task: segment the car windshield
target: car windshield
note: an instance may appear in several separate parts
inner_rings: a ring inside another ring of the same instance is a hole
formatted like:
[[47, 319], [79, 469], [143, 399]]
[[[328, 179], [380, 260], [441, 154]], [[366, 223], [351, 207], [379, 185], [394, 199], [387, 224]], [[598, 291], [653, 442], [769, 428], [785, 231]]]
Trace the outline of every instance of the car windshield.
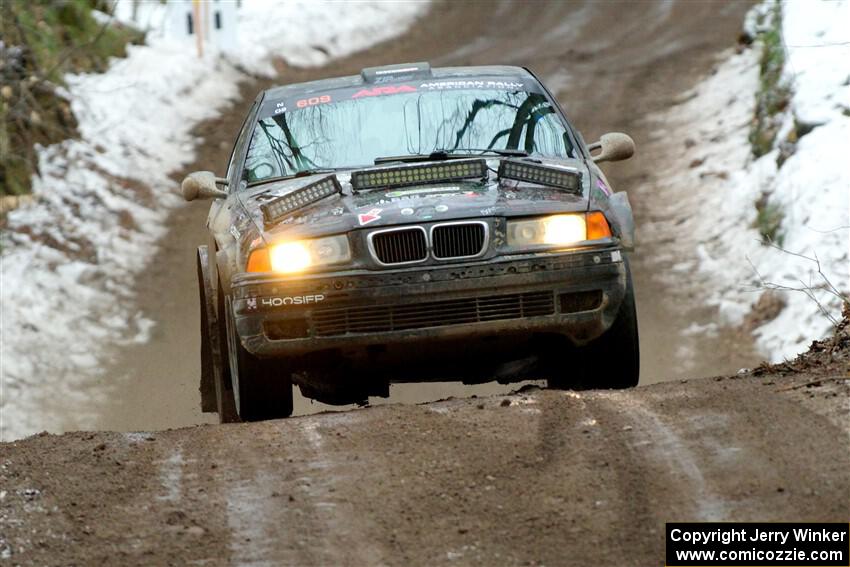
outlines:
[[389, 87], [378, 87], [374, 91], [362, 90], [347, 99], [337, 100], [332, 94], [294, 101], [289, 110], [280, 102], [273, 116], [263, 117], [258, 121], [249, 146], [242, 178], [250, 183], [315, 170], [372, 166], [376, 158], [390, 156], [425, 155], [436, 153], [457, 154], [480, 153], [484, 150], [520, 150], [532, 155], [556, 158], [574, 157], [574, 150], [565, 126], [552, 104], [543, 94], [524, 90], [482, 89], [430, 91], [399, 92], [386, 96], [376, 96], [370, 93]]

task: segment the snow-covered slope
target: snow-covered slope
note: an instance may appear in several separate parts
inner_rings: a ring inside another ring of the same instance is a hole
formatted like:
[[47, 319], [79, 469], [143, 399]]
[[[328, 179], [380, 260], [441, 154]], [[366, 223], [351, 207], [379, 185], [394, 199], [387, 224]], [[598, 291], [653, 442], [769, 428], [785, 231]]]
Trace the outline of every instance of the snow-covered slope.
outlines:
[[[759, 81], [759, 45], [732, 56], [682, 100], [687, 101], [654, 119], [665, 126], [664, 135], [671, 139], [670, 166], [658, 190], [670, 195], [671, 218], [688, 220], [674, 244], [682, 260], [674, 277], [694, 278], [698, 289], [704, 289], [706, 301], [719, 308], [720, 323], [728, 325], [755, 324], [756, 345], [764, 355], [775, 362], [802, 352], [811, 340], [830, 334], [833, 320], [840, 319], [841, 301], [837, 294], [850, 295], [850, 167], [850, 47], [850, 1], [790, 0], [782, 3], [782, 31], [786, 53], [784, 80], [793, 89], [789, 106], [779, 117], [781, 125], [772, 151], [754, 160], [748, 139]], [[760, 201], [782, 216], [777, 234], [782, 244], [765, 245], [758, 229], [756, 202]], [[780, 146], [793, 130], [801, 133], [791, 155], [780, 158]], [[758, 302], [766, 289], [774, 289], [778, 300]]]
[[238, 94], [238, 83], [245, 78], [244, 71], [272, 74], [271, 60], [279, 57], [296, 66], [316, 66], [402, 33], [428, 8], [428, 2], [277, 2], [245, 1], [239, 11], [238, 47], [223, 55], [208, 47], [200, 60], [191, 41], [169, 39], [163, 30], [169, 8], [157, 2], [138, 3], [135, 20], [130, 22], [130, 1], [117, 4], [117, 18], [151, 29], [145, 46], [129, 46], [127, 58], [113, 61], [106, 74], [67, 76], [68, 92], [82, 137], [40, 150], [40, 176], [33, 180], [34, 203], [10, 213], [3, 236], [0, 278], [0, 440], [56, 427], [50, 403], [74, 404], [82, 383], [98, 376], [102, 345], [145, 341], [152, 322], [131, 309], [130, 295], [135, 277], [153, 255], [168, 212], [180, 202], [170, 174], [193, 160], [196, 141], [190, 134], [195, 124], [214, 115]]

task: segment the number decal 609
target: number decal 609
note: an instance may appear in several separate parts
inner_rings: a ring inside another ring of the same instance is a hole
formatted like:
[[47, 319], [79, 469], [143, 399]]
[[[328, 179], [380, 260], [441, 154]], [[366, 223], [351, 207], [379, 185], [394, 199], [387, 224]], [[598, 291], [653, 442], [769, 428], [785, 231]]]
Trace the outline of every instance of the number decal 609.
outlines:
[[313, 97], [299, 100], [295, 103], [297, 108], [304, 108], [310, 106], [327, 103], [331, 102], [331, 97], [328, 95], [321, 95], [323, 96]]

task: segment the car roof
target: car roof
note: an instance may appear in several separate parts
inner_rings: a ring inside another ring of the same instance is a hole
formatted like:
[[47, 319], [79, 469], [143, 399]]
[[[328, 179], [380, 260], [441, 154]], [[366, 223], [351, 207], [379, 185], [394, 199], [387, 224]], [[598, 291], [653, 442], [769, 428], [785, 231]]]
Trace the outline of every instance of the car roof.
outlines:
[[343, 88], [354, 88], [379, 84], [381, 85], [405, 82], [412, 80], [434, 80], [485, 76], [494, 77], [517, 78], [527, 80], [536, 80], [532, 74], [524, 68], [515, 66], [467, 66], [431, 68], [428, 63], [421, 62], [368, 68], [362, 70], [360, 74], [278, 86], [265, 90], [263, 94], [265, 99], [279, 99]]

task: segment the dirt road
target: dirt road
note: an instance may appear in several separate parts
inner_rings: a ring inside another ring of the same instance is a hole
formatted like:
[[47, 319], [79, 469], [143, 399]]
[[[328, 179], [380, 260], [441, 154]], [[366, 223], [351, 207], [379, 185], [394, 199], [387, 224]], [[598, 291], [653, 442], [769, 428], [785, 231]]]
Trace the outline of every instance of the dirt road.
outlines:
[[663, 565], [665, 521], [846, 521], [850, 516], [850, 386], [832, 369], [813, 382], [813, 375], [741, 377], [660, 384], [623, 392], [566, 392], [533, 390], [509, 396], [444, 401], [420, 406], [393, 405], [255, 424], [207, 426], [153, 433], [76, 433], [59, 436], [46, 435], [0, 446], [0, 564], [79, 565], [515, 565]]
[[[735, 375], [735, 369], [755, 363], [747, 340], [731, 333], [685, 340], [682, 329], [713, 317], [694, 300], [696, 293], [664, 278], [663, 243], [674, 235], [651, 235], [635, 259], [645, 383], [685, 376], [730, 374], [734, 377], [665, 382], [622, 392], [558, 392], [528, 388], [516, 394], [472, 398], [473, 389], [432, 385], [394, 395], [394, 400], [465, 396], [423, 405], [391, 405], [263, 423], [197, 427], [148, 433], [80, 433], [43, 435], [0, 446], [0, 564], [151, 565], [429, 565], [436, 564], [659, 565], [664, 561], [664, 522], [693, 520], [794, 521], [846, 521], [850, 516], [850, 389], [847, 378], [850, 336], [817, 350], [816, 362], [763, 369], [752, 375]], [[615, 128], [632, 132], [640, 147], [650, 139], [642, 116], [665, 106], [709, 69], [717, 53], [733, 44], [746, 7], [740, 4], [644, 2], [527, 3], [522, 11], [508, 2], [438, 4], [429, 19], [398, 40], [317, 70], [281, 69], [281, 82], [352, 73], [369, 64], [428, 59], [437, 65], [499, 62], [532, 66], [555, 88], [569, 113], [588, 139]], [[195, 246], [202, 241], [204, 205], [177, 210], [157, 261], [139, 282], [138, 305], [158, 323], [152, 343], [116, 352], [96, 408], [101, 429], [148, 430], [202, 422], [197, 406], [197, 309], [192, 265]], [[196, 168], [220, 169], [244, 108], [239, 104], [219, 120], [204, 124], [197, 134], [206, 138]], [[619, 187], [630, 191], [639, 219], [653, 216], [652, 164], [636, 160], [609, 168]], [[263, 85], [247, 85], [246, 96]]]
[[[606, 167], [616, 187], [629, 191], [638, 221], [639, 249], [633, 261], [641, 333], [642, 383], [731, 372], [757, 364], [749, 337], [733, 331], [712, 335], [683, 333], [684, 329], [704, 326], [716, 317], [699, 303], [700, 292], [668, 278], [670, 259], [664, 248], [676, 235], [641, 231], [642, 220], [657, 220], [653, 182], [655, 164], [639, 157], [650, 152], [650, 127], [641, 120], [646, 114], [666, 107], [709, 70], [719, 53], [734, 46], [748, 4], [707, 2], [555, 2], [521, 4], [506, 2], [473, 2], [436, 4], [429, 16], [400, 38], [318, 69], [280, 68], [280, 76], [271, 82], [283, 83], [356, 73], [364, 66], [403, 61], [428, 60], [435, 65], [503, 63], [530, 66], [556, 91], [568, 114], [589, 141], [610, 130], [624, 130], [633, 135], [639, 148], [635, 160]], [[97, 429], [126, 430], [166, 428], [213, 421], [199, 412], [197, 390], [199, 338], [194, 261], [195, 246], [205, 242], [204, 223], [208, 202], [177, 209], [169, 220], [172, 227], [150, 269], [140, 279], [136, 290], [139, 309], [156, 323], [150, 343], [117, 349], [101, 383], [94, 383], [91, 407], [76, 407], [65, 416], [66, 430], [77, 429], [80, 415], [93, 416]], [[218, 119], [202, 124], [197, 135], [204, 139], [197, 162], [185, 169], [221, 170], [248, 104], [242, 100]], [[393, 386], [389, 402], [419, 402], [446, 397], [506, 393], [512, 388], [491, 384], [476, 386], [444, 383]], [[296, 414], [305, 414], [329, 408], [297, 397]], [[243, 88], [246, 102], [270, 82], [256, 81]]]
[[[729, 374], [734, 377], [665, 382], [622, 392], [558, 392], [527, 388], [519, 393], [469, 397], [495, 388], [429, 385], [394, 392], [392, 402], [463, 396], [424, 405], [391, 405], [263, 423], [197, 427], [148, 433], [80, 433], [43, 435], [0, 446], [0, 564], [151, 565], [322, 565], [542, 564], [657, 565], [664, 561], [664, 522], [695, 520], [790, 521], [847, 521], [850, 515], [850, 389], [847, 378], [850, 336], [816, 352], [817, 364], [786, 365], [740, 376], [733, 371], [756, 363], [747, 338], [730, 331], [717, 337], [683, 336], [683, 329], [714, 317], [694, 299], [699, 294], [665, 278], [664, 243], [676, 235], [651, 234], [633, 261], [637, 283], [645, 384], [687, 376]], [[589, 140], [610, 129], [632, 132], [640, 150], [651, 142], [644, 115], [666, 106], [710, 69], [714, 56], [733, 44], [747, 6], [733, 3], [590, 2], [514, 3], [479, 2], [438, 4], [429, 18], [403, 37], [318, 70], [281, 69], [280, 83], [352, 73], [367, 65], [426, 59], [437, 65], [497, 62], [532, 66], [557, 91], [568, 112]], [[202, 204], [177, 210], [156, 261], [138, 282], [138, 306], [158, 323], [151, 343], [117, 351], [90, 408], [76, 408], [65, 417], [70, 430], [80, 412], [97, 412], [100, 429], [151, 430], [203, 422], [197, 409], [198, 339], [193, 253], [201, 241], [206, 207]], [[197, 131], [205, 140], [193, 169], [220, 169], [245, 107], [243, 102]], [[608, 168], [617, 185], [630, 192], [639, 220], [653, 217], [653, 164], [637, 159]], [[264, 83], [244, 87], [248, 98]], [[320, 408], [302, 404], [301, 413]]]

